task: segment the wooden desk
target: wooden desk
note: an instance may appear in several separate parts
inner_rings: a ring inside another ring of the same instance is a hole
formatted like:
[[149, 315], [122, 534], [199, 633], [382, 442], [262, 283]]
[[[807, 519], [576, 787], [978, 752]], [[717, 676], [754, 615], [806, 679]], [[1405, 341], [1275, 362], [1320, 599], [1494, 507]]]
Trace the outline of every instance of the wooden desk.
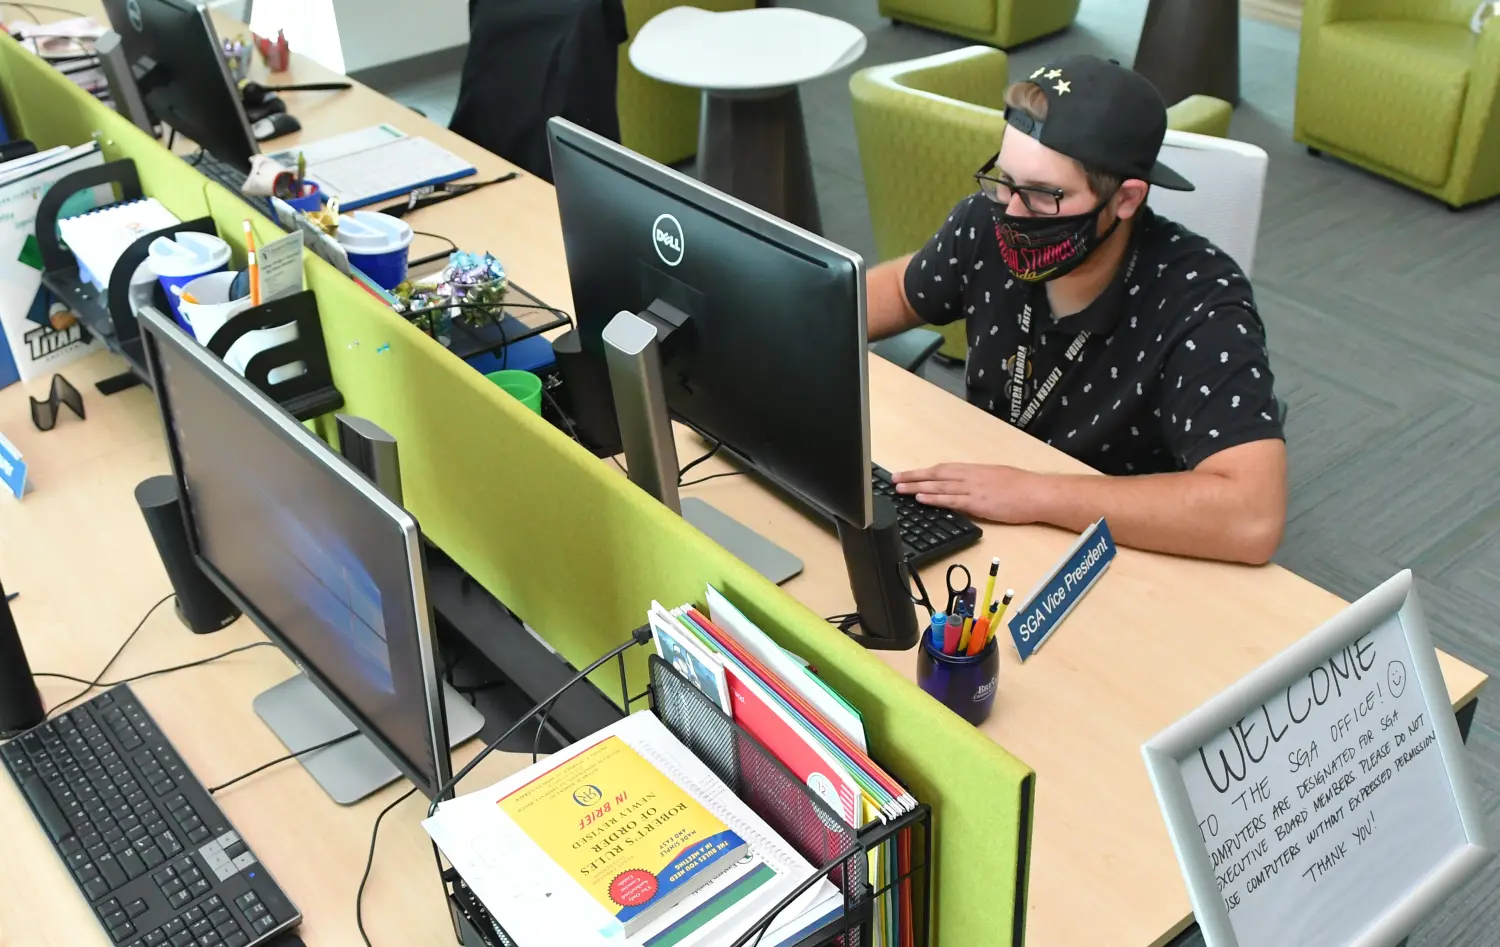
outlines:
[[[1008, 650], [995, 714], [984, 730], [1039, 772], [1030, 887], [1028, 941], [1045, 947], [1145, 947], [1167, 943], [1191, 921], [1186, 893], [1138, 750], [1142, 742], [1342, 608], [1340, 599], [1277, 567], [1246, 568], [1123, 550], [1107, 575], [1050, 643], [1022, 668]], [[46, 436], [31, 429], [18, 387], [0, 392], [0, 426], [31, 460], [39, 491], [19, 506], [0, 497], [0, 571], [23, 596], [14, 605], [36, 668], [80, 674], [94, 670], [167, 585], [129, 492], [142, 477], [168, 470], [149, 394], [140, 389], [106, 399], [93, 394], [84, 368], [66, 372], [87, 394], [89, 422], [66, 418]], [[308, 945], [353, 943], [352, 896], [375, 813], [392, 791], [347, 811], [333, 807], [298, 769], [289, 765], [226, 792], [223, 804], [304, 910]], [[870, 359], [873, 456], [887, 468], [900, 469], [951, 459], [942, 444], [977, 444], [966, 458], [1050, 471], [1082, 471], [1082, 465], [881, 359]], [[140, 693], [196, 771], [208, 782], [277, 755], [275, 741], [249, 713], [249, 696], [291, 672], [269, 648], [143, 684]], [[527, 176], [424, 210], [408, 218], [414, 226], [496, 254], [516, 280], [555, 306], [572, 307], [557, 212], [551, 186]], [[19, 855], [0, 864], [0, 889], [23, 894], [0, 901], [0, 942], [74, 945], [106, 942], [9, 785], [0, 788], [0, 824], [18, 825]], [[852, 600], [838, 542], [826, 527], [748, 478], [718, 479], [690, 490], [803, 557], [808, 568], [786, 588], [820, 615], [847, 612]], [[388, 818], [366, 903], [385, 943], [438, 943], [447, 930], [412, 801]], [[510, 166], [363, 86], [346, 93], [286, 93], [311, 139], [386, 121], [441, 143], [492, 176]], [[984, 542], [959, 557], [972, 567], [1002, 556], [1002, 582], [1024, 594], [1074, 538], [1050, 527], [987, 527]], [[158, 614], [121, 661], [121, 674], [216, 652], [257, 635], [243, 623], [201, 642]], [[1487, 678], [1476, 669], [1439, 655], [1455, 708], [1472, 703]], [[299, 60], [287, 81], [327, 78], [326, 70]], [[914, 653], [881, 655], [901, 674], [914, 677]], [[679, 431], [682, 459], [701, 453], [703, 443]], [[943, 562], [924, 571], [929, 590], [942, 588]], [[102, 376], [118, 369], [101, 355], [87, 369]], [[697, 469], [704, 474], [730, 469], [717, 459]], [[107, 536], [115, 555], [89, 551]], [[73, 692], [48, 686], [49, 700]], [[480, 786], [508, 765], [499, 760]]]

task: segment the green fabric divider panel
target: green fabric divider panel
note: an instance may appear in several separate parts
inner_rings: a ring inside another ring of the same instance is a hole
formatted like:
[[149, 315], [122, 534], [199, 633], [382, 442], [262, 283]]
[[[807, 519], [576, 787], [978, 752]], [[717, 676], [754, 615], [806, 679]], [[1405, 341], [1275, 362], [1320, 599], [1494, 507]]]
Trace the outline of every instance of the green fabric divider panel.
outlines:
[[[935, 899], [938, 943], [1007, 943], [1015, 905], [1007, 897], [975, 896], [959, 880], [982, 879], [985, 892], [1015, 892], [1018, 845], [1032, 814], [1020, 804], [1028, 768], [628, 481], [321, 261], [308, 259], [307, 280], [317, 294], [335, 380], [346, 401], [346, 411], [374, 420], [399, 440], [406, 503], [430, 537], [482, 584], [519, 614], [577, 667], [586, 664], [644, 621], [644, 608], [654, 598], [668, 605], [702, 600], [707, 582], [720, 587], [783, 645], [812, 661], [866, 716], [875, 754], [934, 809], [936, 875], [952, 871], [952, 895]], [[635, 650], [631, 668], [632, 692], [644, 688], [644, 649]], [[602, 691], [619, 697], [612, 668], [595, 675]]]
[[[874, 754], [934, 810], [934, 943], [1009, 944], [1015, 918], [1019, 840], [1030, 833], [1031, 807], [1022, 804], [1030, 769], [657, 502], [311, 253], [304, 257], [307, 286], [316, 293], [335, 382], [346, 399], [345, 411], [368, 418], [392, 433], [400, 443], [405, 501], [429, 537], [577, 666], [585, 665], [641, 624], [652, 598], [668, 605], [701, 600], [708, 582], [720, 588], [783, 645], [819, 665], [826, 679], [864, 712]], [[8, 103], [24, 97], [23, 129], [49, 143], [77, 143], [98, 128], [116, 156], [135, 158], [147, 190], [181, 215], [209, 207], [223, 236], [242, 254], [244, 206], [235, 196], [203, 178], [173, 155], [4, 39], [0, 67]], [[635, 649], [630, 664], [632, 694], [644, 687], [645, 649]], [[619, 699], [618, 676], [608, 667], [595, 676], [601, 690]], [[268, 223], [252, 217], [261, 241], [275, 236]]]

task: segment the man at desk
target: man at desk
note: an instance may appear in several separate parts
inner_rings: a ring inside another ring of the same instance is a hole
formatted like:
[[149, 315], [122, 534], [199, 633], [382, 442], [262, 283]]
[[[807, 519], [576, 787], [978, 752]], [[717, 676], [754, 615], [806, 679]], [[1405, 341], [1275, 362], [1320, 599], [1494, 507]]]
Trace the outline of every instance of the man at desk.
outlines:
[[1039, 474], [1007, 466], [964, 463], [961, 444], [949, 445], [952, 462], [896, 475], [898, 489], [926, 503], [1005, 523], [1047, 523], [1079, 531], [1103, 515], [1121, 544], [1177, 554], [1252, 563], [1265, 563], [1278, 547], [1286, 514], [1286, 451], [1263, 334], [1249, 282], [1235, 263], [1203, 238], [1153, 213], [1146, 203], [1151, 185], [1187, 191], [1193, 185], [1156, 160], [1167, 128], [1165, 105], [1149, 81], [1131, 71], [1086, 55], [1060, 59], [1007, 89], [1007, 125], [1000, 152], [977, 173], [981, 191], [962, 200], [921, 252], [873, 268], [867, 277], [870, 338], [966, 317], [969, 338], [966, 383], [968, 400], [1109, 476]]

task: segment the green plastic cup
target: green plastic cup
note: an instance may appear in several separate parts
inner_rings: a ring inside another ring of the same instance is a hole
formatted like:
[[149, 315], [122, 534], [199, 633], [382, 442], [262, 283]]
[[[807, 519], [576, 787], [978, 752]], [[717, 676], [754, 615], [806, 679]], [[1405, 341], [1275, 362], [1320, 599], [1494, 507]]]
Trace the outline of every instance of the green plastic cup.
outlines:
[[541, 415], [542, 389], [542, 381], [538, 376], [530, 372], [521, 370], [501, 370], [489, 373], [485, 376], [536, 414]]

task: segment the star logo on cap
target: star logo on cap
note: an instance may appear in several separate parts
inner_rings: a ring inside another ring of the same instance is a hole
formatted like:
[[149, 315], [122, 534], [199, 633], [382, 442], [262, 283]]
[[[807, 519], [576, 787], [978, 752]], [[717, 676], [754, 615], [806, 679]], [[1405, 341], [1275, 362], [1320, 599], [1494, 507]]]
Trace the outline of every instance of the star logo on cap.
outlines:
[[1054, 68], [1047, 72], [1046, 73], [1045, 78], [1050, 79], [1056, 79], [1062, 76], [1062, 70]]
[[1042, 76], [1045, 71], [1046, 73], [1047, 67], [1045, 66], [1041, 66], [1036, 71], [1031, 74], [1030, 78], [1034, 80]]
[[1060, 95], [1069, 93], [1071, 90], [1070, 82], [1068, 81], [1059, 80], [1054, 87], [1055, 91]]

